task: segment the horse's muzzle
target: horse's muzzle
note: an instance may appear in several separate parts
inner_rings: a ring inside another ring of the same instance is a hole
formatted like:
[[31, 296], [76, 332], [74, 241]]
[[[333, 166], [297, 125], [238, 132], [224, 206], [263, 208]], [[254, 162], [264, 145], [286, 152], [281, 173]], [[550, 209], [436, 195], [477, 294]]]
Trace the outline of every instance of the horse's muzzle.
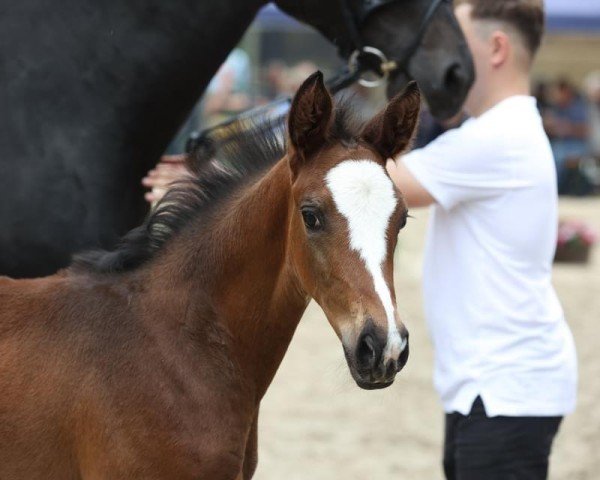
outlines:
[[386, 332], [369, 322], [365, 327], [359, 337], [353, 352], [346, 352], [347, 360], [353, 377], [359, 387], [369, 390], [386, 388], [392, 384], [396, 375], [405, 365], [409, 357], [408, 332], [403, 326], [399, 331], [403, 348], [389, 349], [387, 343], [389, 339]]

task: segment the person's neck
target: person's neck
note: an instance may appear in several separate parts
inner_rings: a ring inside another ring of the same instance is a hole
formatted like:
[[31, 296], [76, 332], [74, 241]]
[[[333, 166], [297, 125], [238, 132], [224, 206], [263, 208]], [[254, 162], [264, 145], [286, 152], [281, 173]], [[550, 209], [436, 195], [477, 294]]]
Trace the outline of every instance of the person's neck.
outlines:
[[476, 107], [472, 108], [468, 113], [473, 117], [479, 117], [503, 101], [511, 97], [518, 96], [527, 96], [531, 95], [530, 78], [526, 75], [517, 75], [511, 76], [498, 77], [497, 82], [490, 86], [488, 93]]

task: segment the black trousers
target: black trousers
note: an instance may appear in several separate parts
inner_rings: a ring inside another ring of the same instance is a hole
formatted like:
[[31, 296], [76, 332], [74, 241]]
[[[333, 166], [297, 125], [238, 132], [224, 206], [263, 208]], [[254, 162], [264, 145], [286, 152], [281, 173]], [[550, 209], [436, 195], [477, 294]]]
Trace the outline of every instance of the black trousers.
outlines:
[[487, 417], [481, 397], [477, 397], [468, 416], [457, 413], [446, 414], [444, 457], [443, 463], [446, 480], [546, 480], [548, 472], [548, 462], [553, 441], [563, 417]]

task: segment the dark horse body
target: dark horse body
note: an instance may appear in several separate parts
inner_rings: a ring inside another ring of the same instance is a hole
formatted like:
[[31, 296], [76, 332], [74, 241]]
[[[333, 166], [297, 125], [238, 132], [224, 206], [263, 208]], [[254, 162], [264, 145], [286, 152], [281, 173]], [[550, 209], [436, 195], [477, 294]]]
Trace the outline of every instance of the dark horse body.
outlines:
[[383, 388], [391, 384], [408, 357], [408, 335], [398, 316], [393, 285], [393, 259], [399, 231], [406, 221], [406, 206], [384, 169], [386, 158], [405, 149], [414, 131], [421, 99], [414, 85], [362, 129], [348, 128], [343, 109], [334, 111], [321, 77], [312, 75], [297, 94], [290, 113], [288, 150], [282, 149], [273, 133], [253, 131], [223, 148], [229, 150], [229, 171], [209, 167], [193, 182], [170, 192], [143, 226], [131, 231], [114, 252], [93, 252], [78, 259], [75, 265], [53, 276], [32, 280], [0, 279], [0, 476], [4, 480], [67, 480], [167, 479], [250, 480], [256, 467], [257, 423], [259, 405], [281, 361], [310, 297], [319, 302], [342, 344], [352, 376], [363, 389]]
[[[224, 59], [241, 37], [265, 0], [61, 0], [53, 3], [45, 0], [0, 0], [0, 102], [2, 113], [0, 120], [0, 273], [16, 277], [45, 276], [68, 264], [71, 254], [86, 247], [111, 247], [119, 236], [139, 222], [146, 211], [139, 179], [154, 165]], [[443, 2], [436, 12], [419, 48], [408, 64], [409, 75], [417, 79], [434, 112], [446, 117], [458, 110], [474, 76], [469, 53], [448, 2]], [[406, 0], [386, 5], [373, 13], [361, 30], [364, 41], [393, 57], [400, 56], [412, 39], [429, 2], [424, 0]], [[341, 45], [349, 40], [338, 1], [308, 0], [281, 0], [276, 2], [282, 9], [321, 31], [327, 38]], [[406, 81], [405, 73], [397, 72], [389, 81], [390, 92], [396, 92]]]

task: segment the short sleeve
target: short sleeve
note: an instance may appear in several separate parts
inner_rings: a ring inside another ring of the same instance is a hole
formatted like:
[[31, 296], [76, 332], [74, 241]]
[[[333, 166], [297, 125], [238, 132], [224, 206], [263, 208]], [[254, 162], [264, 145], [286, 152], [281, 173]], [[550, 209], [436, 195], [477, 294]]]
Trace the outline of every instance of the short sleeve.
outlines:
[[507, 189], [523, 186], [514, 176], [514, 170], [511, 164], [510, 148], [503, 144], [502, 137], [496, 131], [494, 135], [477, 134], [479, 129], [473, 128], [473, 121], [468, 121], [458, 129], [448, 131], [423, 148], [414, 150], [400, 159], [411, 173], [446, 211], [461, 203], [487, 198], [500, 194]]

